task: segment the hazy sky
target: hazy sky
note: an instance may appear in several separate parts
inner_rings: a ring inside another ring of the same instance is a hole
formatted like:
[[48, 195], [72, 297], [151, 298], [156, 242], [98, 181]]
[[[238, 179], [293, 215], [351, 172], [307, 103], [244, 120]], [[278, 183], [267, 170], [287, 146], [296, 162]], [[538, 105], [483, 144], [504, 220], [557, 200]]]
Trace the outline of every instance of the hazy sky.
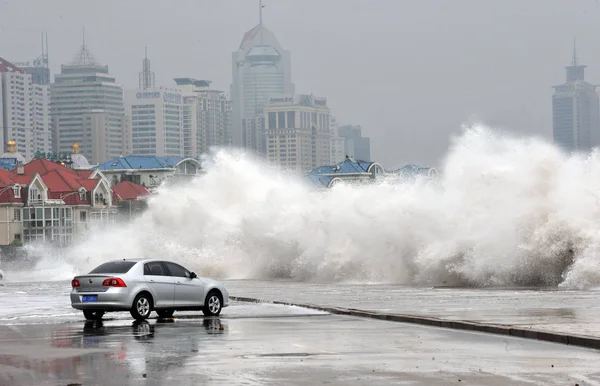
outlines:
[[[588, 65], [587, 80], [600, 85], [600, 0], [265, 0], [264, 21], [292, 56], [292, 76], [298, 92], [326, 96], [333, 113], [340, 123], [360, 124], [365, 134], [371, 137], [372, 158], [388, 166], [400, 166], [407, 163], [436, 165], [446, 152], [450, 136], [460, 131], [461, 124], [477, 118], [492, 125], [527, 135], [540, 135], [551, 140], [551, 86], [564, 81], [564, 66], [571, 62], [573, 39], [576, 35], [580, 62]], [[40, 53], [40, 32], [48, 32], [52, 74], [59, 73], [61, 64], [69, 63], [81, 44], [81, 29], [85, 26], [86, 44], [100, 63], [109, 65], [110, 72], [127, 88], [136, 87], [146, 44], [158, 85], [173, 86], [175, 77], [191, 77], [213, 80], [213, 88], [229, 91], [232, 74], [230, 53], [238, 48], [243, 34], [258, 22], [258, 0], [51, 0], [0, 0], [0, 57], [14, 61], [32, 60]]]

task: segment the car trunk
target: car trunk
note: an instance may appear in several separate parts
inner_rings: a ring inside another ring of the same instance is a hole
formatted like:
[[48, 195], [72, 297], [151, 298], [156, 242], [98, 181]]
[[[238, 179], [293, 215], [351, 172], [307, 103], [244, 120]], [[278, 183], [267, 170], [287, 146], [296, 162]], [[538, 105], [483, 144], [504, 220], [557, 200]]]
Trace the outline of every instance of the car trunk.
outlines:
[[80, 281], [80, 286], [76, 288], [78, 292], [103, 292], [107, 291], [110, 287], [106, 286], [106, 287], [102, 286], [102, 283], [105, 279], [113, 277], [113, 275], [101, 274], [87, 274], [89, 275], [78, 276], [74, 278]]

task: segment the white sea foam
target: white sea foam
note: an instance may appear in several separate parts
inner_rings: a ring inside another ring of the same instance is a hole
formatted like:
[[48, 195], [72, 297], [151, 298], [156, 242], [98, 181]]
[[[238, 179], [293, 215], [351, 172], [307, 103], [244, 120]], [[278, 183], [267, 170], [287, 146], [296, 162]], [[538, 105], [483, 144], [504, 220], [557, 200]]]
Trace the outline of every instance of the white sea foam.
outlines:
[[219, 151], [206, 164], [206, 174], [182, 187], [162, 189], [150, 199], [148, 211], [132, 224], [94, 234], [90, 239], [65, 251], [58, 263], [46, 267], [60, 268], [66, 278], [76, 272], [85, 272], [101, 262], [114, 258], [152, 256], [176, 260], [202, 274], [223, 278], [288, 279], [328, 281], [391, 282], [413, 285], [459, 285], [482, 286], [541, 285], [583, 287], [600, 286], [600, 155], [596, 152], [588, 156], [568, 156], [549, 143], [535, 138], [519, 138], [474, 125], [455, 139], [444, 162], [439, 180], [434, 183], [420, 179], [401, 182], [384, 181], [376, 185], [360, 186], [339, 185], [329, 190], [316, 190], [300, 178], [278, 173], [248, 156]]

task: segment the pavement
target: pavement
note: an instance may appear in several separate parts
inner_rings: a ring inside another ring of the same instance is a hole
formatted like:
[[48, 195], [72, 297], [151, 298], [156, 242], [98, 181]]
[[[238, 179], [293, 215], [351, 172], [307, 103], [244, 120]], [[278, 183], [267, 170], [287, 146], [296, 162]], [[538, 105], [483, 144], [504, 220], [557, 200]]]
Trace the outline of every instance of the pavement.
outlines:
[[172, 319], [153, 319], [144, 324], [125, 319], [111, 319], [101, 322], [75, 321], [57, 324], [0, 326], [0, 386], [30, 385], [198, 385], [447, 385], [451, 384], [480, 385], [600, 385], [600, 352], [556, 344], [470, 332], [457, 331], [321, 313], [311, 313], [285, 306], [244, 305], [235, 303], [218, 318], [204, 318], [197, 314], [188, 314]]
[[396, 314], [406, 314], [430, 317], [453, 321], [465, 321], [552, 332], [556, 333], [580, 335], [600, 338], [600, 290], [563, 290], [555, 288], [496, 288], [492, 289], [472, 288], [450, 288], [410, 287], [386, 284], [342, 283], [311, 283], [280, 281], [262, 281], [232, 280], [226, 282], [231, 294], [234, 295], [271, 301], [280, 301], [293, 303], [316, 304], [326, 307], [340, 307]]

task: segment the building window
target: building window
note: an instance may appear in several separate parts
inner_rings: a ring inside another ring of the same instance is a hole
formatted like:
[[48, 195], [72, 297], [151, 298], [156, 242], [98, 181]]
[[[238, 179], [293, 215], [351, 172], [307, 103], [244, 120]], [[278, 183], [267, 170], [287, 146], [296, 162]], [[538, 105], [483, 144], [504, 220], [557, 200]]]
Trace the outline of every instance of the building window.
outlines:
[[269, 129], [274, 129], [277, 127], [276, 124], [276, 113], [274, 112], [270, 112], [268, 113]]
[[38, 189], [34, 188], [31, 188], [29, 191], [29, 199], [32, 200], [36, 200], [40, 198], [39, 196]]
[[281, 111], [282, 112], [278, 112], [278, 124], [277, 128], [281, 129], [286, 128], [285, 119], [285, 112]]
[[80, 213], [80, 222], [86, 222], [87, 220], [87, 212], [83, 211], [81, 212]]
[[21, 209], [14, 209], [14, 221], [21, 221]]
[[[85, 200], [86, 196], [86, 192], [80, 192], [79, 194], [80, 200], [83, 200], [81, 201]], [[82, 213], [84, 213], [83, 211]]]
[[295, 111], [288, 111], [287, 114], [287, 127], [290, 128], [296, 128], [295, 115]]
[[20, 186], [16, 186], [12, 188], [14, 189], [13, 190], [14, 198], [21, 198], [21, 188]]

